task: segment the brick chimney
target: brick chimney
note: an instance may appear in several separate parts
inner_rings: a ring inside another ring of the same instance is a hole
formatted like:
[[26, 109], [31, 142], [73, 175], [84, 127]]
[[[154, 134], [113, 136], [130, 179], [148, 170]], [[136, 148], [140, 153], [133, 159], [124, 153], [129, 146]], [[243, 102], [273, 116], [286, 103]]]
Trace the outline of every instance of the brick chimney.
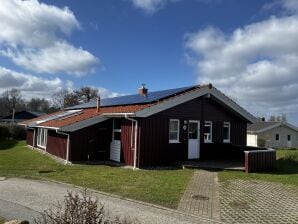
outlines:
[[138, 91], [141, 96], [147, 96], [148, 90], [149, 89], [145, 88], [145, 84], [141, 84], [143, 85], [139, 88], [139, 91]]
[[100, 96], [98, 96], [96, 100], [97, 100], [97, 114], [100, 110]]

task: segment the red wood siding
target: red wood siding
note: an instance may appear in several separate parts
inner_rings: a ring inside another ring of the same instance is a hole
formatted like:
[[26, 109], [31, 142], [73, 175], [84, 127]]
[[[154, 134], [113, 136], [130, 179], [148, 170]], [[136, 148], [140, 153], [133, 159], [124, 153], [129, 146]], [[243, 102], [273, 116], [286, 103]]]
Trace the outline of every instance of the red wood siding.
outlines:
[[[187, 160], [188, 150], [188, 135], [187, 130], [183, 130], [184, 120], [199, 120], [201, 127], [200, 138], [201, 148], [200, 146], [201, 158], [208, 152], [204, 152], [204, 150], [209, 150], [211, 143], [206, 147], [207, 144], [203, 143], [203, 133], [204, 121], [212, 121], [212, 138], [214, 145], [223, 144], [223, 122], [230, 122], [231, 126], [230, 125], [231, 140], [232, 144], [241, 145], [246, 145], [246, 121], [236, 115], [212, 99], [208, 98], [198, 98], [148, 117], [141, 120], [140, 125], [141, 132], [140, 143], [139, 165], [144, 166], [171, 163], [172, 161]], [[180, 143], [169, 143], [169, 119], [180, 119]]]
[[[134, 151], [131, 147], [132, 121], [125, 119], [123, 119], [121, 125], [121, 162], [125, 163], [127, 165], [133, 166], [134, 162]], [[134, 139], [133, 140], [134, 142]]]
[[34, 131], [30, 129], [27, 129], [26, 134], [26, 141], [27, 145], [28, 145], [32, 146], [33, 144], [33, 139]]
[[52, 130], [48, 130], [47, 143], [46, 152], [61, 158], [66, 160], [67, 139], [67, 136], [59, 134]]
[[108, 120], [98, 124], [79, 130], [75, 132], [71, 133], [70, 150], [70, 161], [74, 161], [101, 160], [108, 159], [110, 150], [110, 144], [112, 137], [112, 120]]

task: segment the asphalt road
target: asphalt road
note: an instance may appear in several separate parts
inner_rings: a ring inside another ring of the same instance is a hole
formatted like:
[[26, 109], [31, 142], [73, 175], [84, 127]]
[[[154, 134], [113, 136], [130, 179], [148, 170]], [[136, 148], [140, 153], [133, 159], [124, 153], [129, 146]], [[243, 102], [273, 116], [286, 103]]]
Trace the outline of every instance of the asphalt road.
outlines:
[[[0, 216], [9, 219], [22, 219], [32, 221], [42, 212], [51, 207], [58, 201], [62, 201], [68, 190], [69, 191], [78, 192], [83, 190], [81, 188], [73, 187], [69, 185], [40, 180], [33, 180], [17, 178], [11, 178], [0, 181]], [[102, 204], [104, 204], [106, 210], [110, 216], [127, 217], [125, 218], [136, 219], [143, 224], [176, 223], [188, 224], [195, 223], [216, 223], [206, 218], [189, 215], [177, 211], [131, 200], [124, 199], [106, 194], [93, 191], [89, 193], [94, 197], [97, 197]]]

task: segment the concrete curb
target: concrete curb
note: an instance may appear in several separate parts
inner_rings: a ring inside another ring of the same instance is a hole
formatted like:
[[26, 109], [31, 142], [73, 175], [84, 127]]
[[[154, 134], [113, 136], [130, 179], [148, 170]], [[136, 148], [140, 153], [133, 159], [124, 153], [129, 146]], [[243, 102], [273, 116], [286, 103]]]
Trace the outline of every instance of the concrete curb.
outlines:
[[[136, 200], [116, 195], [92, 189], [79, 186], [54, 180], [42, 177], [22, 176], [13, 176], [13, 178], [26, 179], [30, 179], [38, 181], [45, 181], [54, 183], [59, 184], [73, 188], [76, 188], [82, 191], [85, 189], [89, 192], [99, 194], [117, 199], [126, 201], [138, 204], [145, 206], [163, 210], [166, 211], [179, 215], [183, 215], [189, 217], [203, 220], [218, 224], [225, 224], [219, 220], [210, 219], [210, 218], [202, 216], [198, 216], [180, 211], [173, 209], [153, 204]], [[6, 177], [9, 178], [11, 177]]]

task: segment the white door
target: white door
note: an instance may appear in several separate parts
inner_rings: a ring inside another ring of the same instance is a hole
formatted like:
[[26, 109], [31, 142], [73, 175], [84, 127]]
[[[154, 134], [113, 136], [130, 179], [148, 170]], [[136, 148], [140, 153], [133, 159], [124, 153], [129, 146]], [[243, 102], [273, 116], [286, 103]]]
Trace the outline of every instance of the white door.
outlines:
[[188, 126], [188, 159], [198, 159], [200, 155], [200, 122], [198, 121], [190, 120]]
[[287, 147], [290, 148], [292, 147], [292, 137], [289, 133], [289, 135], [287, 135]]
[[111, 141], [110, 148], [110, 160], [111, 160], [115, 161], [120, 162], [121, 148], [121, 120], [119, 119], [114, 119], [113, 122], [112, 143]]

